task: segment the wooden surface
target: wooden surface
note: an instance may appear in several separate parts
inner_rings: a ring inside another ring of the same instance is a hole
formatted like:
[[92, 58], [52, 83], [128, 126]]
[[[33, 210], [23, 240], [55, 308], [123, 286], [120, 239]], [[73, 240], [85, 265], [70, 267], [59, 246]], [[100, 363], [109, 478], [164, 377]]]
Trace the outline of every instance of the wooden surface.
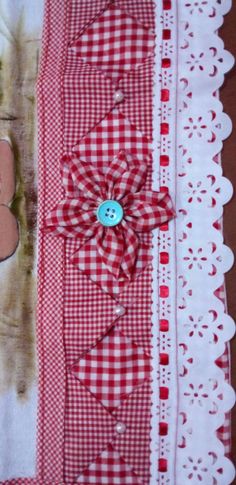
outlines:
[[[224, 144], [222, 158], [224, 175], [230, 179], [236, 191], [236, 67], [226, 76], [225, 83], [221, 91], [221, 99], [224, 105], [224, 110], [232, 119], [234, 126], [233, 133]], [[225, 242], [234, 252], [236, 257], [236, 196], [225, 206], [224, 221], [224, 230]], [[225, 18], [225, 22], [220, 32], [220, 34], [225, 43], [225, 47], [236, 57], [236, 2], [233, 0], [233, 6], [230, 12]], [[236, 320], [236, 263], [233, 268], [227, 273], [226, 278], [228, 309], [229, 314]], [[236, 465], [236, 407], [232, 412], [232, 457]], [[236, 337], [231, 342], [232, 360], [232, 384], [236, 390]], [[236, 483], [235, 479], [234, 484]]]

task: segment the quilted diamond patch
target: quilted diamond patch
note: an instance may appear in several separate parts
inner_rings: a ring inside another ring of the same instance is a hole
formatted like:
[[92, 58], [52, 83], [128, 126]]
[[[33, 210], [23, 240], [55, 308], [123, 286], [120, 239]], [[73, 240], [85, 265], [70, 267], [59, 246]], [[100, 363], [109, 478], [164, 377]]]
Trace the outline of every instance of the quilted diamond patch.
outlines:
[[111, 6], [75, 41], [72, 44], [72, 49], [88, 63], [106, 72], [108, 77], [118, 77], [122, 76], [124, 72], [134, 68], [142, 62], [153, 53], [154, 43], [155, 38], [154, 34], [140, 24], [133, 18], [117, 7]]
[[126, 337], [116, 328], [112, 328], [105, 338], [100, 341], [97, 346], [87, 353], [76, 364], [72, 366], [71, 371], [100, 402], [111, 412], [120, 405], [123, 399], [124, 399], [146, 380], [150, 378], [151, 367], [149, 356], [140, 348]]

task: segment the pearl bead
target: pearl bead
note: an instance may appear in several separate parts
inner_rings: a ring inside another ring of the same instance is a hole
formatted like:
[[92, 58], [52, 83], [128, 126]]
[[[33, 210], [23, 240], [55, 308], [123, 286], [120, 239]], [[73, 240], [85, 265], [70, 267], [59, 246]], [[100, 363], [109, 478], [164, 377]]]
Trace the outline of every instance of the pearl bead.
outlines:
[[124, 93], [120, 90], [117, 90], [114, 95], [114, 99], [115, 103], [119, 103], [123, 101], [125, 96], [124, 97]]
[[115, 315], [119, 317], [123, 316], [126, 312], [126, 310], [123, 306], [119, 305], [120, 306], [117, 306], [114, 310]]
[[119, 421], [116, 425], [116, 431], [118, 434], [122, 434], [125, 433], [126, 429], [126, 425], [124, 423], [120, 422]]

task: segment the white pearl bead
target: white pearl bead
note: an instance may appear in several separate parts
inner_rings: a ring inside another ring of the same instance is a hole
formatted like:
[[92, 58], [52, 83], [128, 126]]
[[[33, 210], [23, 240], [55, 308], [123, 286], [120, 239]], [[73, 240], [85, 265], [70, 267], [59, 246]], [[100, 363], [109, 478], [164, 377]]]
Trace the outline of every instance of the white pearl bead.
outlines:
[[117, 90], [114, 95], [114, 99], [115, 103], [119, 103], [123, 101], [125, 96], [124, 97], [124, 93], [120, 90]]
[[123, 306], [119, 305], [114, 309], [114, 311], [115, 315], [119, 317], [123, 316], [126, 312], [126, 310]]
[[124, 423], [120, 422], [119, 421], [116, 425], [116, 431], [118, 434], [122, 434], [125, 433], [126, 429], [126, 425]]

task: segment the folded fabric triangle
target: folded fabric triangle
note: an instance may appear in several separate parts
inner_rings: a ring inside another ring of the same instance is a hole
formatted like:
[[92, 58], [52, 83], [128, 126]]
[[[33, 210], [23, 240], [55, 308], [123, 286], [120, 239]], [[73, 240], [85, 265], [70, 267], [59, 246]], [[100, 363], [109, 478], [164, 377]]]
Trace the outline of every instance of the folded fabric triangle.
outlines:
[[73, 148], [73, 152], [81, 159], [94, 164], [102, 171], [105, 167], [109, 165], [111, 159], [121, 150], [127, 151], [141, 160], [149, 158], [152, 152], [152, 146], [150, 140], [133, 126], [128, 119], [117, 110], [119, 109], [115, 109], [110, 113], [94, 128], [85, 136], [79, 140], [77, 144]]
[[150, 379], [151, 368], [149, 356], [143, 350], [133, 343], [116, 328], [113, 328], [99, 343], [74, 365], [71, 367], [71, 371], [100, 402], [111, 412], [121, 404], [121, 402], [139, 386], [143, 384], [146, 380]]
[[96, 462], [92, 463], [87, 470], [84, 471], [83, 474], [78, 477], [77, 483], [95, 484], [122, 485], [139, 485], [142, 483], [132, 470], [132, 468], [127, 464], [125, 462], [117, 451], [116, 452], [111, 445], [97, 458]]
[[153, 33], [139, 23], [125, 12], [115, 6], [111, 6], [92, 24], [91, 24], [77, 40], [72, 43], [72, 48], [85, 62], [97, 67], [99, 69], [105, 71], [107, 76], [113, 78], [121, 77], [126, 72], [140, 64], [146, 58], [153, 53], [155, 37]]

